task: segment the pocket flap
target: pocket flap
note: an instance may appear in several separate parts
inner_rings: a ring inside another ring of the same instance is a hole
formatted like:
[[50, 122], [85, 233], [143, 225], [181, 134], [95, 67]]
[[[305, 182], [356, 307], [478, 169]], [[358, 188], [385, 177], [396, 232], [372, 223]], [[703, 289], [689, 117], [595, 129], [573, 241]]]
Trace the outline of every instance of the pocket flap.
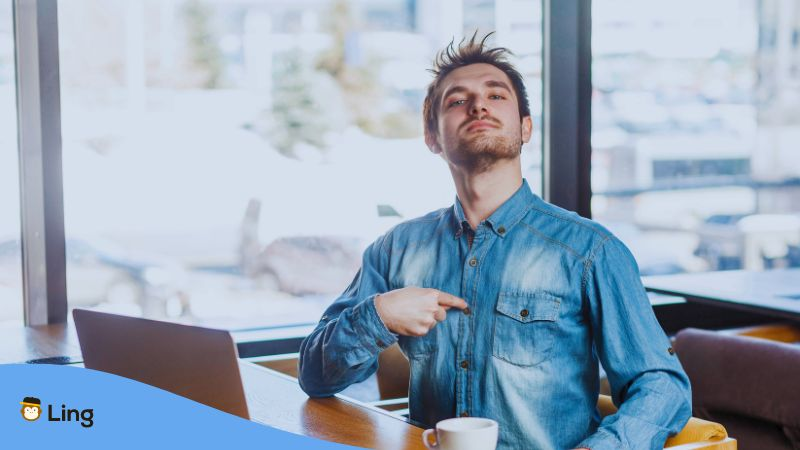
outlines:
[[556, 321], [559, 313], [561, 299], [555, 296], [540, 292], [531, 294], [509, 293], [501, 293], [499, 297], [496, 309], [499, 313], [524, 323], [535, 321]]

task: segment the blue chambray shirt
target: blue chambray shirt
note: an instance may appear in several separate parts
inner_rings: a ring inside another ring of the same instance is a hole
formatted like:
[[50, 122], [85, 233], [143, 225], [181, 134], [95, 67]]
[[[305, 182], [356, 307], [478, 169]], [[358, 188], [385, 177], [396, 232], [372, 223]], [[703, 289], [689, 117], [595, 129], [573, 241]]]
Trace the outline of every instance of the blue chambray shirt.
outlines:
[[[499, 449], [649, 449], [662, 448], [667, 437], [681, 430], [691, 414], [690, 383], [654, 315], [632, 255], [622, 243], [599, 224], [540, 200], [524, 181], [518, 191], [476, 228], [471, 247], [467, 237], [472, 231], [457, 198], [453, 206], [401, 224], [374, 242], [364, 253], [361, 269], [345, 292], [328, 308], [317, 327], [300, 345], [299, 385], [311, 396], [330, 396], [376, 372], [378, 352], [397, 341], [410, 362], [410, 418], [431, 425], [443, 419], [465, 415], [492, 418], [500, 423]], [[469, 304], [469, 313], [450, 308], [445, 319], [423, 337], [396, 336], [384, 326], [374, 307], [374, 295], [409, 286], [434, 288], [462, 298]], [[619, 413], [601, 420], [596, 407], [599, 388], [598, 360], [605, 369]]]

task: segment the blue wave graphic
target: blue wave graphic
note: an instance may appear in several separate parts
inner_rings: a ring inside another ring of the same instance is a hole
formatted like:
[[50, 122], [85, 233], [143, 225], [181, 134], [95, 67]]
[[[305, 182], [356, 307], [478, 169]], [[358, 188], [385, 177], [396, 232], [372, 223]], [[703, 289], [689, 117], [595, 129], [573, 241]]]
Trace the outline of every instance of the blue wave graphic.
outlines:
[[[126, 378], [85, 368], [51, 365], [14, 365], [0, 365], [0, 448], [15, 448], [19, 446], [38, 448], [128, 449], [161, 448], [234, 448], [238, 445], [262, 449], [302, 449], [341, 450], [358, 448], [294, 434], [242, 419], [160, 389]], [[26, 421], [21, 413], [24, 397], [34, 397], [41, 400], [42, 414], [36, 421]], [[51, 422], [49, 416], [59, 419]]]

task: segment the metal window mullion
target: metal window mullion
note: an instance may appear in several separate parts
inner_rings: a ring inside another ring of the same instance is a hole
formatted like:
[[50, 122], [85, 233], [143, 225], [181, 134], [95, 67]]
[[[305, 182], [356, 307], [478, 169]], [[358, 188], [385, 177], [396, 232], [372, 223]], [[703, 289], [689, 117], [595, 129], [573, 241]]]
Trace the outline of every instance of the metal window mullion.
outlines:
[[544, 198], [554, 204], [576, 212], [585, 217], [591, 217], [590, 203], [591, 197], [590, 171], [591, 143], [591, 0], [543, 0], [543, 59], [543, 85], [544, 111], [543, 115], [544, 179]]
[[22, 265], [24, 297], [24, 318], [26, 326], [67, 322], [66, 272], [62, 172], [57, 1], [53, 0], [14, 0], [13, 4], [17, 105], [17, 116], [20, 176]]

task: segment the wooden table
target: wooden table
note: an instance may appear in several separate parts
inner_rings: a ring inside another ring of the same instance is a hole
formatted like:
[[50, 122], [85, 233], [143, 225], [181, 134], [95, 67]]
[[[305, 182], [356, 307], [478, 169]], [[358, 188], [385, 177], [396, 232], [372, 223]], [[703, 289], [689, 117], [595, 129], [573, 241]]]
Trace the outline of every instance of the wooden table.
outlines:
[[61, 324], [27, 327], [14, 323], [2, 323], [0, 327], [0, 364], [17, 363], [31, 363], [38, 362], [64, 364], [82, 361], [79, 343], [73, 326]]
[[353, 400], [337, 397], [321, 399], [310, 399], [300, 388], [296, 380], [290, 377], [249, 362], [242, 362], [240, 368], [252, 420], [289, 432], [355, 446], [380, 449], [425, 449], [421, 439], [422, 429], [406, 422], [380, 409], [361, 404]]
[[684, 297], [689, 302], [695, 302], [777, 317], [800, 321], [800, 269], [783, 269], [760, 272], [750, 271], [721, 271], [646, 277], [641, 278], [647, 291]]
[[[300, 388], [295, 379], [267, 368], [242, 360], [240, 367], [251, 419], [278, 429], [329, 441], [362, 447], [392, 450], [421, 450], [425, 448], [421, 440], [422, 429], [382, 410], [341, 396], [322, 399], [310, 399]], [[30, 362], [81, 363], [80, 347], [73, 327], [61, 324], [30, 327], [8, 324], [0, 326], [0, 364]]]

